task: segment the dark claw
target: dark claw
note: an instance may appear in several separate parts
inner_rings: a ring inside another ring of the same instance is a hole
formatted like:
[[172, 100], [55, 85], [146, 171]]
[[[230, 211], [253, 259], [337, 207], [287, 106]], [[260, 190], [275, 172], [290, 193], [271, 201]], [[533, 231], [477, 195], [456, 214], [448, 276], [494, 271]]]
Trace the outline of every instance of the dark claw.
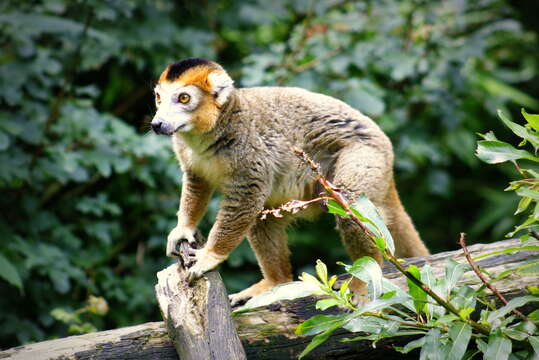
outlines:
[[251, 299], [253, 297], [247, 297], [236, 300], [232, 300], [231, 303], [231, 307], [233, 308], [238, 307], [244, 305], [247, 301]]
[[190, 286], [193, 285], [194, 281], [199, 278], [199, 276], [195, 276], [195, 274], [191, 273], [190, 272], [188, 279], [188, 283]]

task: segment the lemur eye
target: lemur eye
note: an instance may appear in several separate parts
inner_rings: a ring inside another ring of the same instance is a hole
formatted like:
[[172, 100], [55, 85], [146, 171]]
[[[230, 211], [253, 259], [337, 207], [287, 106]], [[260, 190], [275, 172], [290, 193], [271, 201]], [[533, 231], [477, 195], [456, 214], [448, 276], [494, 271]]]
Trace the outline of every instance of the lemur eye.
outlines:
[[186, 93], [181, 93], [178, 97], [178, 101], [183, 104], [185, 104], [189, 102], [190, 100], [190, 95], [189, 95]]
[[161, 99], [160, 94], [156, 92], [155, 95], [155, 100], [157, 104], [160, 104], [161, 103]]

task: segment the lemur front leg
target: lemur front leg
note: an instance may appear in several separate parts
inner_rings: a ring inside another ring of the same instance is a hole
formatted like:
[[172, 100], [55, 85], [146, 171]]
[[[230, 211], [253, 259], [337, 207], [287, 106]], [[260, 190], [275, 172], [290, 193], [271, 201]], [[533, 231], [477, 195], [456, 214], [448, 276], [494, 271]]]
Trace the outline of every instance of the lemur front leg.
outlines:
[[222, 192], [224, 197], [215, 222], [209, 234], [207, 244], [201, 249], [191, 251], [196, 264], [189, 269], [189, 282], [201, 276], [206, 272], [215, 268], [226, 259], [232, 250], [236, 248], [246, 235], [262, 209], [270, 191], [271, 187], [267, 180], [269, 176], [259, 163], [254, 166], [245, 166], [244, 171], [238, 172], [228, 181]]
[[191, 244], [195, 243], [195, 238], [196, 228], [198, 223], [204, 214], [209, 200], [213, 192], [212, 188], [205, 180], [189, 171], [185, 171], [183, 175], [181, 196], [179, 209], [177, 213], [178, 218], [178, 222], [176, 227], [172, 229], [167, 238], [167, 244], [166, 255], [169, 257], [177, 257], [179, 249], [178, 245], [182, 240], [186, 240]]
[[286, 230], [287, 226], [293, 218], [289, 215], [285, 215], [281, 218], [275, 218], [271, 217], [263, 220], [257, 219], [249, 231], [248, 237], [249, 242], [258, 261], [263, 277], [259, 282], [245, 289], [238, 293], [232, 294], [229, 297], [232, 306], [240, 305], [253, 297], [269, 290], [279, 284], [292, 281], [292, 272], [289, 257], [290, 252], [288, 248]]

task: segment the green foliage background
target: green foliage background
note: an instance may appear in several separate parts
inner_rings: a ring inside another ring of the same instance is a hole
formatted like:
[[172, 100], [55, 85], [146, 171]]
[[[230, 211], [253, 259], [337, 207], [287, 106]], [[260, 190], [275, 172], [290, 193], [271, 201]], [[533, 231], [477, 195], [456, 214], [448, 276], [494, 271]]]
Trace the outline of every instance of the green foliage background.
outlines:
[[[25, 1], [5, 0], [0, 3], [0, 319], [0, 348], [66, 335], [67, 327], [49, 315], [54, 308], [79, 309], [90, 295], [105, 297], [111, 309], [105, 316], [90, 319], [100, 330], [160, 319], [153, 293], [156, 272], [171, 263], [164, 255], [166, 234], [174, 226], [180, 187], [180, 173], [167, 138], [149, 133], [147, 124], [153, 113], [152, 84], [166, 64], [187, 57], [205, 57], [221, 62], [241, 86], [276, 85], [298, 86], [339, 97], [375, 119], [393, 140], [396, 154], [396, 173], [401, 196], [431, 251], [454, 249], [459, 231], [467, 231], [472, 239], [485, 242], [497, 240], [515, 224], [510, 215], [519, 199], [501, 191], [512, 168], [482, 166], [473, 155], [477, 132], [496, 129], [503, 134], [494, 112], [498, 107], [508, 114], [522, 107], [537, 111], [539, 103], [534, 98], [539, 90], [537, 24], [533, 17], [539, 10], [534, 1], [363, 1], [236, 1], [224, 0], [193, 2], [114, 0], [47, 0]], [[329, 264], [346, 258], [334, 229], [331, 216], [313, 224], [299, 224], [289, 235], [296, 272], [312, 268], [317, 257]], [[231, 293], [258, 279], [254, 257], [244, 242], [221, 268]], [[218, 203], [215, 199], [201, 226], [204, 232], [210, 228]]]

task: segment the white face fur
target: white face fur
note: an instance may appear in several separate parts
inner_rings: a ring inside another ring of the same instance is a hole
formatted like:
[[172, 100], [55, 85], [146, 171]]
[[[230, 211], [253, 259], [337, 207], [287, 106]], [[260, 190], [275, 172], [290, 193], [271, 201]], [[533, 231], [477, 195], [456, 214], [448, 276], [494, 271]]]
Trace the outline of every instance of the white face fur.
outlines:
[[[181, 86], [176, 83], [164, 83], [156, 86], [154, 90], [156, 97], [156, 103], [157, 111], [152, 122], [152, 126], [156, 132], [169, 135], [177, 131], [185, 132], [192, 130], [194, 126], [191, 122], [194, 110], [198, 107], [204, 96], [203, 92], [196, 85]], [[154, 125], [160, 123], [160, 128], [156, 129]]]
[[[154, 90], [155, 94], [157, 111], [151, 123], [152, 127], [156, 133], [170, 135], [176, 132], [187, 132], [193, 130], [195, 126], [192, 121], [196, 110], [201, 103], [205, 94], [201, 89], [194, 85], [183, 86], [175, 82], [165, 82], [157, 85]], [[233, 81], [226, 72], [213, 72], [208, 75], [208, 80], [211, 86], [211, 92], [218, 106], [224, 105], [233, 90]]]

